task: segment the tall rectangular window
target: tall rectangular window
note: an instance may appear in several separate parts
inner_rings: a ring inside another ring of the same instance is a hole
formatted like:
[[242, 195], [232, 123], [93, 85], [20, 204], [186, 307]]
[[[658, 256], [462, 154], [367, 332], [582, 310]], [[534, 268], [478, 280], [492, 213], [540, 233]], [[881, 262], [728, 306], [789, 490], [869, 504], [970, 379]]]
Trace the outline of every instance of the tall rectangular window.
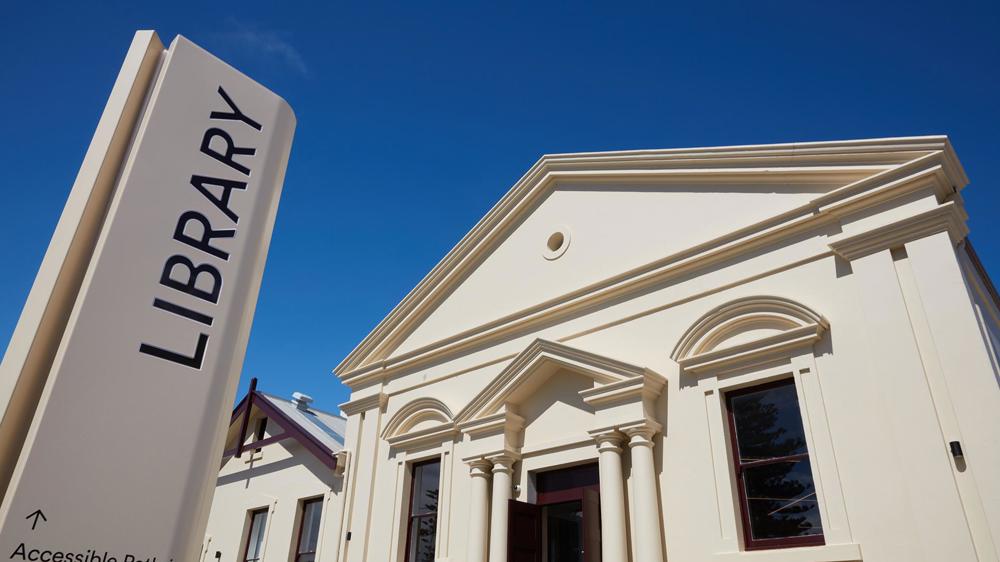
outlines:
[[406, 555], [406, 562], [434, 562], [435, 549], [437, 514], [440, 476], [440, 460], [433, 460], [413, 465], [411, 475], [411, 490], [407, 536]]
[[296, 555], [294, 562], [315, 562], [322, 509], [322, 497], [310, 500], [304, 501], [302, 505], [302, 510], [297, 544]]
[[262, 555], [262, 548], [268, 513], [267, 507], [250, 512], [250, 522], [246, 545], [243, 558], [243, 562], [260, 562]]
[[794, 381], [789, 379], [727, 393], [729, 422], [746, 548], [750, 550], [825, 544], [809, 455]]

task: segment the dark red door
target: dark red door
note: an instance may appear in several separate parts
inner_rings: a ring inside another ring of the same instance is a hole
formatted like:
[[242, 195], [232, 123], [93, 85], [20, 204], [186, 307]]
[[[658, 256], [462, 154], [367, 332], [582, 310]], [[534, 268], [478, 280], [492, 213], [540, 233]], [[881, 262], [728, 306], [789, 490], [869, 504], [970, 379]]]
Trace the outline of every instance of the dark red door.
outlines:
[[602, 562], [601, 544], [600, 505], [599, 490], [592, 488], [584, 488], [583, 493], [582, 507], [583, 515], [584, 558], [586, 562]]
[[541, 527], [540, 506], [509, 499], [508, 548], [508, 562], [541, 562]]

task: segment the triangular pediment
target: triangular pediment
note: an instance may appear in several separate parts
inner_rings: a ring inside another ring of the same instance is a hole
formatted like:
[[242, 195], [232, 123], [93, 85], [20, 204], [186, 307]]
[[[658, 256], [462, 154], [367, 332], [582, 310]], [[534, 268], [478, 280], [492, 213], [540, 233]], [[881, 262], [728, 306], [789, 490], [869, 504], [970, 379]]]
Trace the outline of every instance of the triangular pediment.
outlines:
[[968, 182], [945, 136], [696, 149], [558, 155], [543, 157], [334, 371], [349, 385], [392, 364], [461, 347], [473, 339], [498, 334], [516, 325], [525, 327], [547, 313], [569, 311], [584, 299], [610, 298], [656, 274], [731, 255], [732, 249], [839, 210], [853, 209], [913, 183], [933, 184], [943, 199]]
[[545, 384], [548, 378], [560, 370], [565, 370], [592, 380], [595, 388], [611, 388], [644, 382], [648, 378], [658, 381], [664, 380], [661, 376], [645, 368], [562, 344], [541, 339], [537, 339], [512, 360], [504, 370], [499, 374], [456, 415], [455, 422], [460, 426], [486, 419], [501, 413], [508, 405], [519, 403], [534, 390]]

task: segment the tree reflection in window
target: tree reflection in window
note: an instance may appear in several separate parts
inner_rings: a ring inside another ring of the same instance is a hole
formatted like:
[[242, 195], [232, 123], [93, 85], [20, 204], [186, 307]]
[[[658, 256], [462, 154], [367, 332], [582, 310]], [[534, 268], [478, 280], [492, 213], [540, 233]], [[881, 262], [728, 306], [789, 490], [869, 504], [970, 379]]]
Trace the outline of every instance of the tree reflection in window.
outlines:
[[788, 380], [728, 393], [729, 421], [733, 444], [746, 547], [754, 549], [824, 544], [823, 533], [808, 451], [794, 381]]
[[411, 485], [410, 510], [407, 539], [406, 562], [433, 562], [435, 555], [435, 545], [440, 472], [440, 460], [435, 460], [413, 465], [411, 475]]

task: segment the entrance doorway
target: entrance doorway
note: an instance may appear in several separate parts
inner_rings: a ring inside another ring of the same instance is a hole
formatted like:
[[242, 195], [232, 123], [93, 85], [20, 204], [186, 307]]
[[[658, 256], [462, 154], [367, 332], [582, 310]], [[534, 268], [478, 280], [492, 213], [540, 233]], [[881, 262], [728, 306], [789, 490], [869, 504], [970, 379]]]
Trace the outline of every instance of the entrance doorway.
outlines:
[[601, 562], [600, 506], [598, 468], [596, 463], [543, 472], [536, 474], [537, 499], [535, 505], [511, 500], [508, 543], [509, 547], [508, 562]]

